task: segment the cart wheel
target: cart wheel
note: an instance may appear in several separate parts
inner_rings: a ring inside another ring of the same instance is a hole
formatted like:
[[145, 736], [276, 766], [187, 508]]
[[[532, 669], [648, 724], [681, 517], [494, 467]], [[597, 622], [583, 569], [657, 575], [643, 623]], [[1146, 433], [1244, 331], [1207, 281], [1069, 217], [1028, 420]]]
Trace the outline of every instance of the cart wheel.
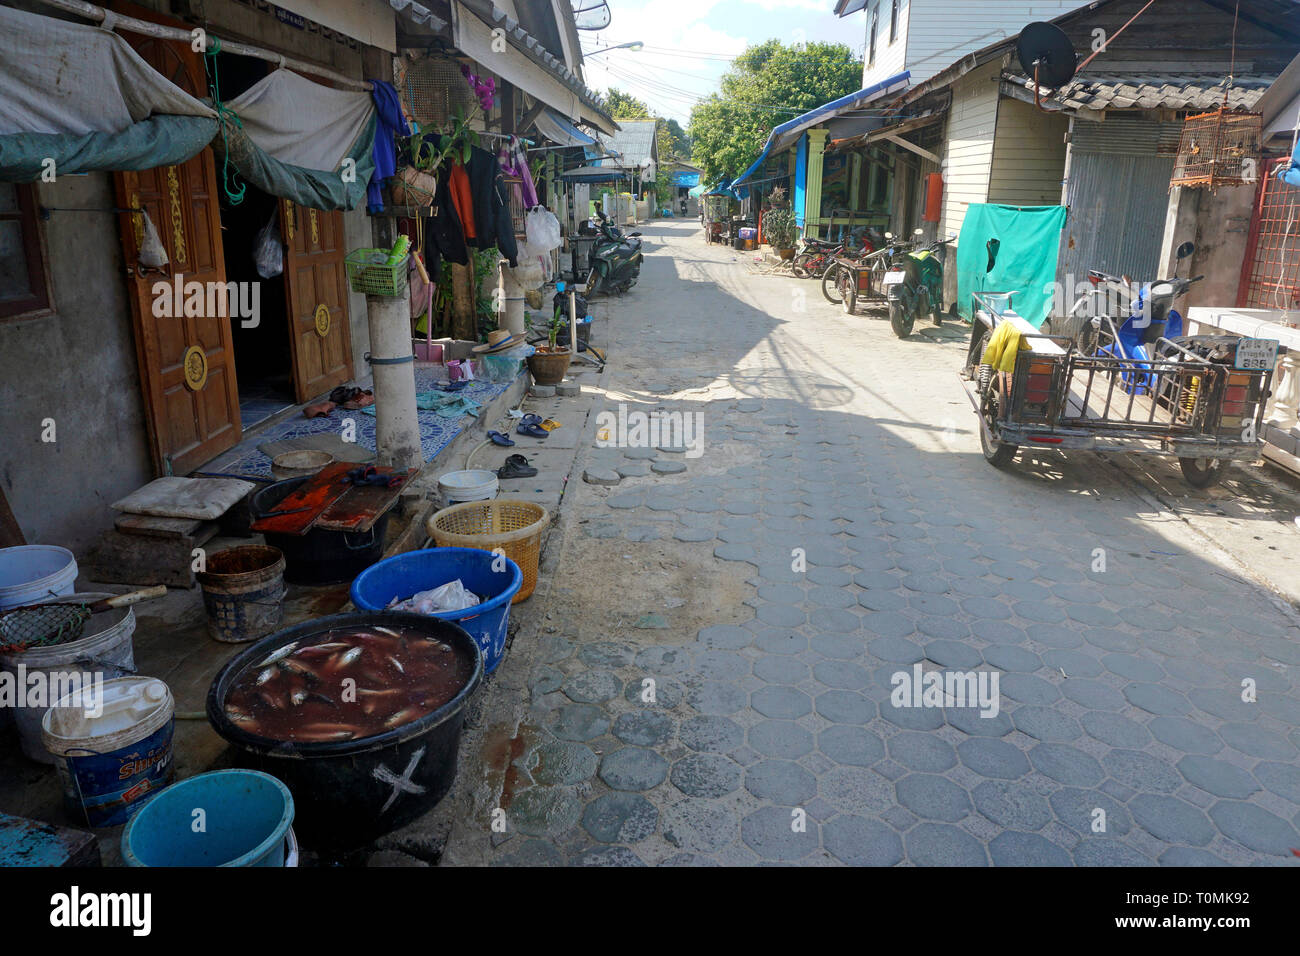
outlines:
[[837, 283], [838, 291], [841, 297], [843, 310], [846, 314], [851, 315], [855, 313], [857, 298], [857, 291], [855, 287], [856, 280], [854, 275], [846, 270], [840, 270]]
[[[991, 366], [980, 366], [980, 374], [981, 416], [990, 433], [998, 416], [999, 401], [994, 388]], [[1012, 462], [1018, 450], [1018, 446], [990, 439], [986, 433], [986, 428], [982, 426], [980, 430], [980, 439], [982, 452], [987, 462], [996, 468], [1004, 468]]]
[[891, 300], [889, 304], [889, 313], [891, 325], [897, 337], [902, 338], [907, 338], [913, 329], [914, 317], [910, 315], [905, 315], [902, 304], [897, 300]]
[[1216, 484], [1221, 480], [1225, 467], [1224, 460], [1218, 459], [1180, 457], [1179, 461], [1185, 480], [1193, 487], [1199, 489], [1207, 488]]
[[821, 289], [825, 298], [833, 304], [840, 304], [842, 300], [837, 287], [838, 265], [833, 261], [826, 269], [822, 276]]

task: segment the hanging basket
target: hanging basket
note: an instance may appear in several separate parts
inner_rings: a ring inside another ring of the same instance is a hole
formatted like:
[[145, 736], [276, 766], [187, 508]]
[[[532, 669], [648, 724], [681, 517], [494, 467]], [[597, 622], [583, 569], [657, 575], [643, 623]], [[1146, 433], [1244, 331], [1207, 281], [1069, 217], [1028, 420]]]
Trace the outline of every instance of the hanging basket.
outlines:
[[421, 206], [430, 206], [433, 202], [437, 187], [437, 178], [433, 175], [408, 166], [400, 169], [391, 181], [391, 192], [394, 203], [398, 205]]
[[1190, 116], [1185, 120], [1170, 185], [1214, 189], [1224, 186], [1252, 185], [1258, 182], [1261, 157], [1262, 114], [1220, 108], [1211, 112]]

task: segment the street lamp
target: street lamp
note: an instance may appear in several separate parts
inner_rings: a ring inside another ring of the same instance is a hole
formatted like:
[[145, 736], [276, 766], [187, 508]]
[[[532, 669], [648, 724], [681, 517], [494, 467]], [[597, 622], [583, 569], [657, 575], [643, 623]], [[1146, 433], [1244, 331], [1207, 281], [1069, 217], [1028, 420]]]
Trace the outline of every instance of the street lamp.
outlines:
[[602, 48], [589, 52], [584, 52], [584, 58], [589, 58], [592, 56], [619, 49], [628, 49], [634, 51], [640, 51], [644, 46], [643, 41], [632, 41], [629, 42]]

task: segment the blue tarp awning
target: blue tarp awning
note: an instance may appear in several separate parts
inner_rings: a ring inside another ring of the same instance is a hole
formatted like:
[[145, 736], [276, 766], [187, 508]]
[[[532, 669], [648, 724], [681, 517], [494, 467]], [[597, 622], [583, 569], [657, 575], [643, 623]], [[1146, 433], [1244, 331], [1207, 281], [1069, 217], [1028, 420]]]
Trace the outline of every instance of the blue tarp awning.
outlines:
[[677, 187], [694, 187], [700, 184], [701, 172], [678, 171], [673, 174], [671, 184]]
[[596, 142], [595, 138], [583, 132], [561, 114], [548, 107], [543, 109], [534, 121], [534, 125], [543, 136], [562, 146], [574, 147], [579, 146], [594, 146]]
[[806, 130], [891, 93], [901, 90], [909, 84], [910, 73], [905, 71], [873, 85], [820, 106], [778, 126], [772, 130], [761, 153], [751, 166], [731, 183], [733, 189], [740, 187], [759, 169], [769, 156], [792, 146]]

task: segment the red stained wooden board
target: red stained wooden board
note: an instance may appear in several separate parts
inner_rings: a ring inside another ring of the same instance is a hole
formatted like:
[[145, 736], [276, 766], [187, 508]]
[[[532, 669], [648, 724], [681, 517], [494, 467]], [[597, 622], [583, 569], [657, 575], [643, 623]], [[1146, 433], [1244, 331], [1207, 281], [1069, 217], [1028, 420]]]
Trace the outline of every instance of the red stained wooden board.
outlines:
[[[411, 469], [406, 472], [406, 481], [396, 487], [390, 488], [367, 486], [353, 487], [321, 514], [314, 527], [322, 529], [352, 532], [364, 532], [370, 530], [374, 523], [393, 506], [402, 490], [414, 475], [418, 473], [418, 469]], [[376, 470], [381, 474], [401, 474], [388, 467], [379, 466]]]
[[308, 509], [294, 514], [285, 514], [267, 518], [255, 518], [251, 526], [252, 530], [262, 533], [268, 532], [298, 535], [306, 533], [324, 512], [352, 487], [342, 481], [348, 471], [361, 466], [357, 463], [336, 462], [327, 466], [282, 500], [275, 508], [276, 512], [294, 511], [299, 508]]

